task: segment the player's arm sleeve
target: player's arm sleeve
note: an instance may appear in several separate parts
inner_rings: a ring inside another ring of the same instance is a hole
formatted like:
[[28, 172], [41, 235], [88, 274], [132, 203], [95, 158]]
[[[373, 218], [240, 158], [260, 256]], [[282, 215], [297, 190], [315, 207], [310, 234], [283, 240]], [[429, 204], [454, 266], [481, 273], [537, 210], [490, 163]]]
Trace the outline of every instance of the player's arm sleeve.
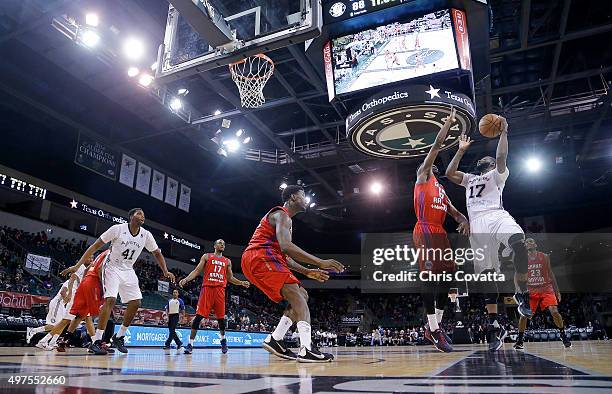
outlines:
[[464, 173], [461, 183], [462, 186], [467, 187], [468, 184], [470, 180], [474, 175], [472, 175], [474, 174]]
[[507, 166], [505, 170], [503, 173], [500, 173], [496, 170], [493, 171], [494, 176], [497, 184], [500, 185], [505, 183], [509, 176], [509, 170]]
[[113, 225], [107, 230], [99, 237], [105, 244], [115, 239], [119, 236], [120, 230], [120, 225]]
[[153, 252], [159, 249], [159, 248], [152, 234], [149, 232], [147, 235], [147, 237], [145, 243], [145, 247], [149, 252]]

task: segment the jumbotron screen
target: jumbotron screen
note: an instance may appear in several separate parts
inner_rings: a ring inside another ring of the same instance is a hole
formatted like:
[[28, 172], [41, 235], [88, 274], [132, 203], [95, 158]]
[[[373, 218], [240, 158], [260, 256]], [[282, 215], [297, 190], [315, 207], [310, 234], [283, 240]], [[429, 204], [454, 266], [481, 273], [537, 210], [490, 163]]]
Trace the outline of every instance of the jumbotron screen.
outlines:
[[331, 39], [334, 86], [336, 94], [350, 93], [364, 89], [459, 68], [455, 39], [453, 33], [450, 10], [444, 10], [431, 13], [405, 23], [394, 23]]

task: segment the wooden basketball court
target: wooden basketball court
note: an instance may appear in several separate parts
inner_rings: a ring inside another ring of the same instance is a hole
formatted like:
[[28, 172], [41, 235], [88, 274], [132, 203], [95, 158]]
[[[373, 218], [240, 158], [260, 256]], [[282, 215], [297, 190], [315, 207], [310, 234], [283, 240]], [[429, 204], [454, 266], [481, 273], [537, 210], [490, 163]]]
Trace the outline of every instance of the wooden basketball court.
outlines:
[[596, 341], [578, 341], [569, 349], [564, 349], [558, 342], [526, 343], [526, 351], [514, 351], [509, 343], [499, 353], [489, 353], [484, 345], [459, 345], [455, 353], [443, 354], [427, 346], [413, 347], [340, 348], [326, 349], [336, 354], [336, 361], [328, 364], [302, 364], [277, 358], [260, 349], [232, 349], [225, 356], [217, 349], [196, 349], [192, 355], [179, 354], [173, 350], [132, 348], [127, 355], [98, 356], [88, 355], [84, 349], [71, 349], [66, 353], [47, 352], [33, 348], [0, 348], [0, 392], [48, 392], [41, 386], [16, 384], [15, 376], [63, 376], [66, 384], [49, 386], [50, 392], [116, 391], [158, 393], [208, 392], [229, 393], [271, 392], [278, 393], [390, 393], [394, 392], [465, 393], [597, 393], [612, 392], [612, 342]]

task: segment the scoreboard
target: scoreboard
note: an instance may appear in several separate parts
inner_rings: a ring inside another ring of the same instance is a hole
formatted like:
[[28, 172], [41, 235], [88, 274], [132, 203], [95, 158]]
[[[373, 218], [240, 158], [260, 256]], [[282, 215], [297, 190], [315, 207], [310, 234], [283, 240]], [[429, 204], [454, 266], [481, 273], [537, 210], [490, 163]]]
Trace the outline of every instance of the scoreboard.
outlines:
[[397, 5], [412, 2], [415, 0], [338, 0], [329, 2], [324, 7], [324, 20], [325, 24], [333, 23], [345, 20], [354, 17], [364, 15]]

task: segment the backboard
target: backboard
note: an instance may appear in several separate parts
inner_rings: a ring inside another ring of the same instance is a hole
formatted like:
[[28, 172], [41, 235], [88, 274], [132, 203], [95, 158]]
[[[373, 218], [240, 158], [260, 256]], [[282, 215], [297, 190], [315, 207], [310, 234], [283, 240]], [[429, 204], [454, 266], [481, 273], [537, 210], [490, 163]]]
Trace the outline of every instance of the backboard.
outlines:
[[[265, 53], [279, 48], [311, 39], [319, 35], [322, 27], [321, 7], [318, 0], [170, 0], [164, 42], [158, 54], [158, 69], [155, 77], [163, 83], [217, 67], [225, 65], [258, 53]], [[223, 31], [229, 31], [230, 39], [225, 45], [218, 45], [224, 38]]]

